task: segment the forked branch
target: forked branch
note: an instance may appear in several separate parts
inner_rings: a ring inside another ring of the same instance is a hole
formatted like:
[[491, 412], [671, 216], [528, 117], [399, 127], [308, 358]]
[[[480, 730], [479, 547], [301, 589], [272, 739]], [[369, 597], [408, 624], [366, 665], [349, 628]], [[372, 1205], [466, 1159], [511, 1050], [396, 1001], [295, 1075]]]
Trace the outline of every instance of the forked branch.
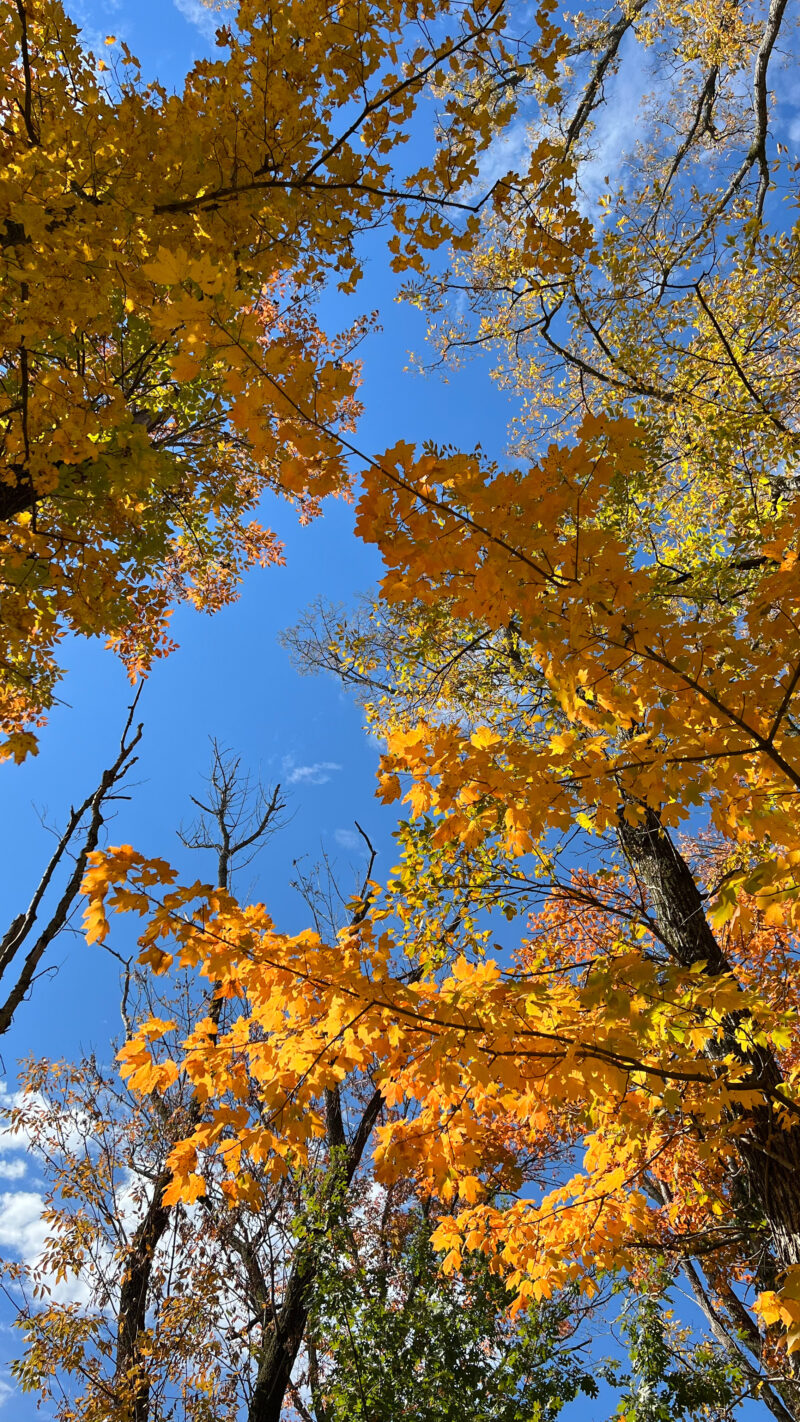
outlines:
[[[95, 790], [76, 808], [71, 809], [67, 824], [47, 865], [27, 909], [14, 919], [0, 943], [0, 980], [13, 969], [17, 972], [16, 979], [0, 1009], [0, 1036], [10, 1027], [16, 1010], [31, 988], [43, 957], [50, 944], [67, 925], [78, 898], [89, 854], [97, 848], [108, 804], [120, 797], [119, 786], [137, 759], [134, 753], [143, 733], [142, 722], [134, 727], [133, 720], [140, 693], [138, 691], [128, 713], [115, 760], [103, 773]], [[73, 869], [44, 927], [35, 935], [39, 912], [46, 894], [61, 864], [69, 856], [73, 857]], [[82, 829], [83, 833], [77, 854], [73, 855], [73, 847]], [[27, 948], [20, 966], [18, 956]]]

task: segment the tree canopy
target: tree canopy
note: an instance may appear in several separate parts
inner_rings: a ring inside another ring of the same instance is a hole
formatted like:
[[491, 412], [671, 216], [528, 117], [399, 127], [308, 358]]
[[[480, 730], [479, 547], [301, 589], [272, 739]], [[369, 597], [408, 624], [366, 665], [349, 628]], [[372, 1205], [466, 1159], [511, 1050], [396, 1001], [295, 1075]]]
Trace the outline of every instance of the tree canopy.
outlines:
[[[797, 574], [797, 173], [779, 75], [797, 42], [787, 1], [628, 0], [573, 16], [550, 0], [521, 41], [522, 13], [482, 7], [337, 11], [333, 29], [316, 30], [304, 5], [282, 22], [247, 4], [221, 35], [226, 57], [192, 71], [183, 100], [123, 81], [113, 101], [89, 64], [97, 105], [132, 105], [124, 222], [114, 223], [115, 181], [59, 190], [40, 229], [10, 228], [20, 311], [39, 288], [23, 271], [61, 223], [111, 271], [102, 359], [118, 361], [128, 290], [139, 352], [155, 339], [181, 392], [198, 391], [252, 496], [271, 483], [302, 501], [348, 485], [344, 456], [359, 450], [341, 429], [357, 415], [349, 342], [324, 339], [306, 305], [279, 307], [275, 291], [310, 294], [327, 268], [357, 281], [356, 231], [386, 211], [392, 264], [427, 317], [443, 362], [455, 368], [472, 348], [493, 353], [497, 378], [519, 398], [508, 460], [408, 440], [360, 460], [356, 529], [383, 557], [383, 582], [355, 619], [322, 607], [287, 636], [298, 657], [356, 687], [370, 730], [382, 739], [379, 797], [407, 806], [398, 831], [400, 863], [382, 886], [371, 882], [340, 932], [283, 933], [264, 904], [239, 903], [226, 885], [182, 884], [169, 864], [127, 844], [91, 855], [85, 881], [89, 941], [107, 941], [116, 912], [141, 918], [140, 963], [158, 978], [176, 970], [198, 975], [212, 1006], [190, 1026], [156, 1010], [139, 1018], [119, 1056], [127, 1087], [147, 1100], [191, 1090], [195, 1116], [165, 1158], [164, 1209], [203, 1201], [210, 1159], [232, 1211], [259, 1209], [281, 1181], [311, 1171], [330, 1130], [330, 1100], [356, 1077], [377, 1094], [372, 1165], [380, 1189], [410, 1182], [428, 1212], [444, 1275], [500, 1282], [521, 1318], [560, 1291], [589, 1298], [611, 1278], [635, 1293], [652, 1276], [685, 1279], [718, 1348], [694, 1393], [678, 1380], [633, 1416], [712, 1406], [713, 1386], [760, 1399], [780, 1422], [800, 1417], [800, 1117], [797, 865], [800, 861], [800, 634]], [[58, 341], [35, 368], [48, 414], [35, 426], [30, 351], [55, 339], [43, 315], [37, 336], [20, 335], [6, 369], [20, 394], [5, 424], [13, 459], [44, 449], [42, 496], [12, 467], [14, 557], [54, 519], [88, 456], [54, 438], [62, 368], [90, 442], [140, 439], [154, 484], [165, 395], [86, 398]], [[430, 164], [401, 178], [387, 164], [429, 80], [442, 116]], [[18, 8], [15, 133], [38, 182], [44, 170], [22, 5]], [[159, 549], [141, 584], [164, 610], [175, 591], [175, 520], [155, 502]], [[480, 156], [513, 120], [524, 137], [522, 161], [475, 197]], [[629, 103], [632, 82], [643, 92], [638, 142], [614, 160], [602, 145], [604, 115]], [[206, 150], [185, 152], [181, 101], [219, 133], [224, 159], [208, 188]], [[651, 1376], [665, 1336], [645, 1306], [632, 1340]], [[69, 612], [41, 617], [27, 574], [15, 595], [49, 647]], [[115, 505], [112, 460], [84, 502], [104, 519]], [[246, 128], [253, 98], [274, 103], [276, 135]], [[154, 166], [139, 129], [181, 133]], [[213, 505], [212, 539], [228, 537], [236, 496]], [[425, 21], [426, 46], [398, 59], [408, 28]], [[126, 451], [118, 490], [125, 500], [139, 477]], [[21, 656], [41, 657], [20, 613]], [[208, 488], [216, 490], [227, 466], [209, 453]], [[23, 719], [43, 708], [23, 694]], [[65, 93], [66, 60], [51, 83]], [[101, 557], [118, 557], [104, 531]]]
[[3, 716], [7, 753], [21, 759], [35, 744], [34, 727], [52, 700], [64, 631], [109, 636], [136, 675], [169, 647], [168, 612], [181, 597], [210, 610], [234, 596], [244, 568], [280, 558], [280, 547], [255, 516], [266, 492], [276, 490], [310, 513], [320, 498], [350, 485], [340, 431], [351, 427], [357, 378], [350, 356], [355, 334], [329, 340], [319, 330], [308, 300], [331, 272], [348, 291], [359, 279], [358, 233], [386, 217], [408, 256], [464, 232], [472, 204], [462, 196], [491, 137], [487, 102], [452, 95], [441, 113], [442, 141], [415, 170], [399, 172], [391, 165], [427, 85], [445, 69], [468, 72], [489, 95], [495, 71], [517, 61], [504, 36], [504, 6], [394, 4], [284, 7], [280, 14], [243, 2], [218, 31], [218, 58], [196, 62], [178, 94], [145, 79], [126, 45], [112, 64], [86, 50], [59, 0], [4, 0], [0, 60], [7, 82], [2, 103], [2, 350]]

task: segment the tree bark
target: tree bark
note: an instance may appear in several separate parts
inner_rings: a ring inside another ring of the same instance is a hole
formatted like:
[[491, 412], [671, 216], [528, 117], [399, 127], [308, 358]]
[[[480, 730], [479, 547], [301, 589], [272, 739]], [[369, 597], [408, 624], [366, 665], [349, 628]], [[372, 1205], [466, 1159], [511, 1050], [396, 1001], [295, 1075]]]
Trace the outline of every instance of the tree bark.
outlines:
[[0, 522], [7, 522], [16, 517], [21, 513], [31, 511], [36, 505], [38, 498], [33, 489], [29, 479], [22, 470], [18, 471], [16, 484], [0, 484]]
[[141, 1347], [149, 1300], [150, 1284], [155, 1252], [169, 1224], [171, 1210], [163, 1204], [163, 1195], [172, 1178], [172, 1170], [166, 1169], [160, 1173], [145, 1214], [136, 1230], [128, 1257], [120, 1292], [117, 1314], [118, 1324], [115, 1381], [123, 1396], [130, 1395], [130, 1404], [125, 1413], [131, 1422], [148, 1422], [150, 1406], [150, 1382], [146, 1360], [142, 1355]]
[[[264, 1338], [255, 1386], [248, 1413], [248, 1422], [280, 1422], [283, 1402], [308, 1321], [316, 1272], [315, 1243], [313, 1233], [308, 1243], [295, 1256], [280, 1308], [276, 1312], [272, 1327]], [[376, 1090], [366, 1106], [353, 1139], [346, 1148], [344, 1160], [335, 1153], [329, 1169], [341, 1178], [345, 1187], [351, 1184], [383, 1104], [382, 1094]], [[343, 1148], [344, 1135], [339, 1094], [337, 1090], [327, 1093], [327, 1114], [329, 1142], [336, 1153]], [[323, 1231], [337, 1221], [342, 1208], [341, 1196], [334, 1191], [330, 1195], [333, 1204], [322, 1227]], [[326, 1185], [336, 1184], [335, 1180], [326, 1178]]]
[[[711, 977], [733, 972], [706, 918], [702, 897], [691, 870], [667, 834], [656, 812], [649, 808], [635, 826], [620, 816], [618, 837], [633, 872], [652, 905], [659, 934], [672, 959], [685, 968], [700, 963]], [[774, 1274], [800, 1262], [800, 1127], [783, 1127], [776, 1118], [770, 1099], [765, 1095], [764, 1104], [746, 1114], [748, 1129], [736, 1142], [744, 1169], [744, 1184], [749, 1197], [762, 1214], [770, 1238]], [[733, 1053], [751, 1068], [751, 1086], [769, 1091], [779, 1086], [783, 1079], [779, 1063], [768, 1049], [744, 1050], [735, 1038], [735, 1029], [745, 1018], [734, 1013], [724, 1024], [717, 1055]]]

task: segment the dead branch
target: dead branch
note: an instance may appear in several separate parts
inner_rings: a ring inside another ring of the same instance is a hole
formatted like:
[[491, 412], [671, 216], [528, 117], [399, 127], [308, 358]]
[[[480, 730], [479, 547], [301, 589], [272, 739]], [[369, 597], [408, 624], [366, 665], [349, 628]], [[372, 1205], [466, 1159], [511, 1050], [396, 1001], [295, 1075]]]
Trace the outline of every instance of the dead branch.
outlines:
[[104, 821], [105, 808], [111, 801], [121, 798], [117, 789], [137, 759], [133, 753], [143, 734], [142, 722], [133, 729], [133, 720], [140, 693], [138, 692], [128, 711], [116, 759], [103, 773], [96, 789], [76, 808], [72, 808], [65, 828], [26, 910], [14, 919], [0, 943], [0, 980], [8, 972], [34, 932], [42, 902], [63, 860], [72, 853], [71, 847], [83, 826], [83, 838], [74, 862], [73, 870], [45, 926], [34, 939], [24, 958], [15, 982], [0, 1009], [0, 1036], [8, 1030], [16, 1010], [30, 989], [47, 948], [67, 925], [80, 891], [89, 854], [97, 848]]

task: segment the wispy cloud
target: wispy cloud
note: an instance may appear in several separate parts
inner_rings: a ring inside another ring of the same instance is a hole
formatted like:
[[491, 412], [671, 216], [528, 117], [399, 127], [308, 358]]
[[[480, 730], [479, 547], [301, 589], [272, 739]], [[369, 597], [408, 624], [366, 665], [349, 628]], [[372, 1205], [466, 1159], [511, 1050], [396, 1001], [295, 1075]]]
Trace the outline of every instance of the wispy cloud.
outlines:
[[627, 37], [621, 49], [621, 65], [613, 86], [611, 99], [594, 111], [589, 155], [578, 166], [579, 207], [585, 215], [596, 216], [596, 206], [603, 193], [619, 184], [638, 143], [647, 139], [652, 130], [652, 117], [646, 102], [649, 96], [657, 95], [666, 100], [673, 85], [672, 76], [654, 69], [651, 53], [632, 35]]
[[214, 8], [203, 4], [201, 0], [173, 0], [175, 7], [184, 18], [201, 32], [207, 39], [213, 39], [216, 31], [221, 22], [219, 12]]
[[364, 849], [364, 842], [357, 832], [346, 828], [337, 828], [334, 832], [334, 840], [341, 847], [349, 851], [354, 851], [359, 848]]
[[292, 757], [285, 757], [283, 761], [283, 782], [288, 785], [301, 784], [321, 785], [328, 782], [333, 774], [341, 770], [342, 766], [336, 762], [322, 761], [304, 765], [297, 765]]
[[[578, 171], [579, 205], [586, 215], [593, 215], [598, 199], [606, 188], [606, 177], [612, 189], [619, 182], [638, 142], [647, 137], [652, 127], [652, 119], [648, 111], [647, 97], [654, 94], [666, 100], [673, 85], [671, 76], [655, 70], [649, 50], [631, 34], [626, 39], [621, 49], [619, 70], [610, 93], [609, 102], [599, 105], [593, 113], [589, 154], [580, 162]], [[509, 170], [522, 172], [526, 169], [532, 145], [531, 114], [522, 113], [509, 128], [495, 137], [480, 160], [478, 177], [468, 192], [471, 198], [482, 195]]]
[[531, 147], [531, 137], [527, 119], [522, 117], [493, 139], [479, 160], [479, 175], [468, 190], [467, 197], [473, 199], [485, 193], [501, 178], [511, 171], [521, 171], [526, 167]]
[[[120, 40], [121, 34], [121, 25], [124, 32], [124, 16], [118, 15], [123, 0], [106, 0], [103, 19], [109, 22], [98, 28], [95, 7], [89, 7], [80, 0], [73, 0], [70, 10], [71, 17], [81, 30], [81, 42], [86, 48], [91, 50], [97, 59], [103, 59], [109, 64], [121, 54]], [[115, 37], [113, 45], [107, 45], [106, 41], [112, 33]], [[112, 14], [116, 17], [111, 19]]]

